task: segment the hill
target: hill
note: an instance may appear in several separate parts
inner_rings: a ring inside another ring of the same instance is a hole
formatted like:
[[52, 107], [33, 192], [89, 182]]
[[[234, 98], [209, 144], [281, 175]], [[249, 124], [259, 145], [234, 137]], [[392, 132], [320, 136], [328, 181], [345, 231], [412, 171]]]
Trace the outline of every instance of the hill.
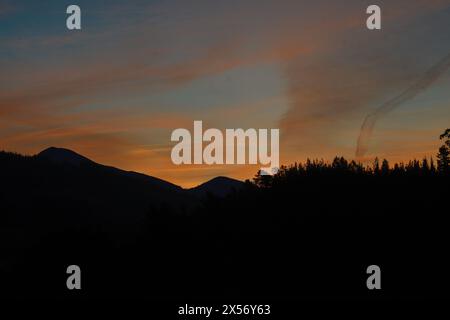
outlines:
[[234, 179], [220, 176], [212, 179], [196, 187], [189, 189], [190, 193], [200, 197], [203, 197], [209, 194], [219, 197], [224, 197], [232, 192], [241, 190], [244, 186], [244, 182]]

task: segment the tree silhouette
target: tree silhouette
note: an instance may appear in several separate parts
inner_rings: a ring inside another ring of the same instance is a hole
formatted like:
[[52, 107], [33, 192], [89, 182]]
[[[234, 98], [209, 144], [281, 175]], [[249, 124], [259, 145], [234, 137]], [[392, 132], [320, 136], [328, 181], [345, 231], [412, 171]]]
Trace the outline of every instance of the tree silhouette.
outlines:
[[449, 172], [450, 160], [450, 129], [447, 129], [440, 137], [441, 140], [444, 140], [444, 144], [439, 148], [439, 151], [437, 157], [438, 168], [439, 172], [443, 173], [447, 173]]
[[376, 157], [373, 162], [373, 170], [376, 175], [379, 175], [380, 171], [380, 168], [379, 161], [378, 157]]
[[381, 174], [383, 175], [387, 175], [389, 172], [390, 171], [389, 164], [388, 160], [384, 159], [382, 162], [381, 170]]
[[[167, 195], [162, 188], [155, 197], [146, 182], [97, 167], [56, 164], [44, 159], [0, 152], [0, 232], [12, 241], [0, 241], [0, 247], [7, 267], [0, 266], [0, 296], [35, 297], [65, 297], [66, 291], [60, 280], [60, 267], [73, 259], [89, 266], [90, 279], [95, 279], [86, 292], [88, 297], [148, 297], [160, 300], [178, 297], [211, 297], [215, 299], [259, 297], [289, 298], [308, 297], [369, 297], [358, 270], [366, 270], [369, 258], [395, 269], [401, 263], [415, 261], [415, 268], [401, 268], [400, 282], [390, 288], [386, 297], [440, 295], [430, 284], [436, 284], [448, 295], [440, 273], [436, 272], [436, 266], [444, 271], [450, 268], [444, 253], [448, 248], [448, 202], [442, 201], [450, 192], [449, 178], [450, 168], [450, 129], [440, 137], [445, 141], [438, 154], [439, 173], [432, 158], [395, 163], [380, 159], [364, 164], [338, 156], [330, 162], [317, 159], [282, 167], [275, 176], [264, 176], [259, 172], [240, 189], [223, 198], [210, 195], [200, 199], [181, 189]], [[415, 278], [420, 269], [428, 281], [408, 281]], [[36, 268], [35, 273], [28, 272], [30, 264]], [[363, 253], [370, 247], [370, 255], [354, 253]], [[328, 269], [331, 264], [335, 272], [330, 274]], [[36, 265], [35, 261], [46, 261]]]
[[444, 141], [446, 146], [450, 148], [450, 129], [446, 129], [446, 130], [441, 136], [440, 134], [440, 138], [441, 140], [445, 139], [445, 141]]
[[431, 156], [430, 163], [430, 171], [431, 173], [435, 173], [436, 172], [435, 163], [434, 165], [434, 160]]
[[262, 175], [261, 172], [262, 174], [261, 170], [259, 170], [253, 179], [254, 183], [259, 187], [270, 187], [272, 183], [272, 176], [268, 175]]
[[448, 173], [449, 169], [450, 159], [450, 153], [448, 147], [447, 147], [444, 145], [439, 148], [439, 152], [437, 155], [438, 171], [442, 173]]

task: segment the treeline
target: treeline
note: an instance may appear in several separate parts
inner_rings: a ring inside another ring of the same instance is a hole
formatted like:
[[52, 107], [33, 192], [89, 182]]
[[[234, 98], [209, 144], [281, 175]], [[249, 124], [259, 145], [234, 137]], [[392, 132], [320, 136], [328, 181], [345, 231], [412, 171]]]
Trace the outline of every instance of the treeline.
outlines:
[[312, 177], [318, 178], [339, 176], [354, 177], [387, 177], [385, 176], [400, 177], [431, 176], [448, 176], [450, 173], [450, 129], [448, 129], [440, 136], [440, 140], [444, 140], [444, 144], [440, 147], [435, 161], [432, 157], [419, 160], [411, 160], [407, 163], [402, 162], [398, 163], [390, 164], [387, 159], [381, 160], [376, 157], [372, 164], [366, 165], [360, 162], [353, 160], [349, 161], [343, 157], [335, 157], [333, 161], [329, 162], [323, 160], [313, 160], [309, 159], [304, 163], [297, 163], [287, 166], [281, 166], [277, 174], [273, 176], [262, 175], [259, 171], [251, 182], [247, 180], [247, 184], [253, 184], [259, 187], [267, 187], [288, 182], [293, 182], [299, 178]]

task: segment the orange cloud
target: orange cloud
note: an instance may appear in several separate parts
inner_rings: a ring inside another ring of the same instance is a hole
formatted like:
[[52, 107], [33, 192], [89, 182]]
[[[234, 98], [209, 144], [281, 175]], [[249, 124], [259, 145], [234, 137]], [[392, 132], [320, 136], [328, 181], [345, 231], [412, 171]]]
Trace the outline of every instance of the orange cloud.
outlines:
[[[386, 3], [385, 22], [392, 27], [389, 37], [364, 34], [365, 12], [364, 3], [349, 7], [337, 2], [307, 4], [297, 1], [263, 2], [244, 2], [238, 10], [233, 6], [220, 4], [222, 10], [209, 10], [182, 2], [178, 12], [173, 12], [163, 4], [150, 9], [163, 15], [162, 26], [149, 19], [138, 23], [120, 24], [120, 28], [70, 35], [44, 36], [11, 40], [6, 47], [14, 53], [30, 50], [62, 50], [56, 61], [45, 61], [42, 66], [32, 59], [22, 61], [18, 64], [2, 63], [0, 102], [0, 118], [2, 122], [0, 144], [16, 151], [36, 152], [50, 144], [72, 148], [98, 161], [152, 174], [186, 185], [202, 182], [216, 174], [230, 175], [239, 178], [252, 177], [258, 167], [176, 167], [170, 163], [170, 146], [166, 144], [167, 140], [149, 143], [137, 133], [138, 129], [159, 129], [168, 131], [178, 127], [191, 127], [193, 121], [186, 114], [178, 115], [165, 112], [164, 107], [154, 107], [151, 112], [127, 110], [126, 105], [120, 108], [77, 112], [77, 107], [100, 103], [105, 106], [126, 96], [145, 96], [172, 90], [199, 79], [222, 74], [235, 68], [271, 64], [279, 66], [286, 82], [286, 94], [290, 102], [290, 108], [280, 122], [286, 161], [295, 160], [307, 153], [315, 155], [341, 154], [350, 150], [352, 146], [336, 144], [336, 136], [358, 128], [346, 128], [348, 117], [359, 116], [372, 102], [381, 99], [385, 92], [400, 87], [409, 79], [420, 72], [415, 60], [384, 53], [391, 51], [382, 44], [387, 39], [394, 50], [398, 32], [405, 32], [404, 28], [394, 29], [396, 23], [403, 23], [449, 5], [447, 1], [421, 1]], [[257, 103], [223, 107], [204, 116], [212, 122], [235, 118], [254, 118], [265, 104]], [[78, 54], [70, 53], [70, 46], [79, 47]], [[117, 18], [122, 9], [116, 9], [111, 15]], [[164, 18], [169, 13], [175, 15], [174, 19]], [[105, 49], [97, 43], [111, 44]], [[383, 47], [386, 51], [373, 51]], [[219, 6], [211, 3], [202, 6]], [[4, 11], [0, 5], [0, 14]]]
[[[400, 91], [428, 67], [418, 63], [422, 55], [406, 49], [393, 52], [392, 48], [401, 48], [401, 40], [406, 43], [405, 37], [411, 38], [415, 32], [413, 29], [405, 31], [405, 26], [417, 18], [448, 6], [448, 1], [416, 1], [406, 10], [403, 2], [381, 4], [383, 11], [383, 25], [388, 31], [383, 30], [378, 33], [371, 33], [365, 30], [365, 12], [356, 6], [345, 15], [332, 15], [313, 30], [312, 37], [318, 39], [314, 44], [317, 54], [312, 56], [301, 56], [288, 62], [285, 69], [289, 88], [287, 92], [291, 102], [289, 109], [280, 121], [284, 150], [291, 154], [310, 153], [328, 155], [336, 149], [336, 140], [343, 136], [349, 119], [357, 120], [356, 115], [385, 99], [386, 92]], [[362, 118], [359, 123], [352, 127], [355, 143]], [[348, 152], [348, 146], [339, 146], [340, 154]], [[333, 5], [327, 6], [331, 12], [340, 10]], [[409, 31], [413, 34], [405, 35]], [[396, 27], [402, 24], [402, 28]]]

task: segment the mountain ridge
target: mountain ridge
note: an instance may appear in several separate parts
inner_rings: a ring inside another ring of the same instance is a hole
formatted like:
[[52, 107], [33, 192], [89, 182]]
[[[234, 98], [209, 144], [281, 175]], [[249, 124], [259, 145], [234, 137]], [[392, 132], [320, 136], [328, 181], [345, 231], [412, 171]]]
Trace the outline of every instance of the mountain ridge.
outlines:
[[72, 165], [80, 165], [84, 163], [95, 163], [95, 162], [69, 149], [63, 148], [53, 147], [49, 147], [36, 154], [36, 157], [46, 159], [56, 163], [68, 163]]
[[146, 182], [153, 185], [157, 185], [164, 188], [181, 191], [186, 191], [191, 194], [202, 197], [207, 195], [208, 193], [216, 196], [223, 197], [234, 190], [239, 190], [245, 183], [239, 180], [223, 176], [215, 177], [191, 188], [185, 188], [160, 178], [138, 172], [125, 170], [111, 166], [100, 164], [70, 149], [52, 146], [43, 150], [34, 156], [38, 158], [47, 160], [59, 164], [68, 164], [74, 166], [89, 165], [98, 166], [115, 173]]
[[207, 181], [195, 187], [188, 189], [188, 191], [202, 197], [208, 194], [212, 194], [212, 195], [220, 197], [224, 197], [233, 192], [242, 189], [244, 185], [244, 182], [231, 178], [223, 176], [218, 176]]

